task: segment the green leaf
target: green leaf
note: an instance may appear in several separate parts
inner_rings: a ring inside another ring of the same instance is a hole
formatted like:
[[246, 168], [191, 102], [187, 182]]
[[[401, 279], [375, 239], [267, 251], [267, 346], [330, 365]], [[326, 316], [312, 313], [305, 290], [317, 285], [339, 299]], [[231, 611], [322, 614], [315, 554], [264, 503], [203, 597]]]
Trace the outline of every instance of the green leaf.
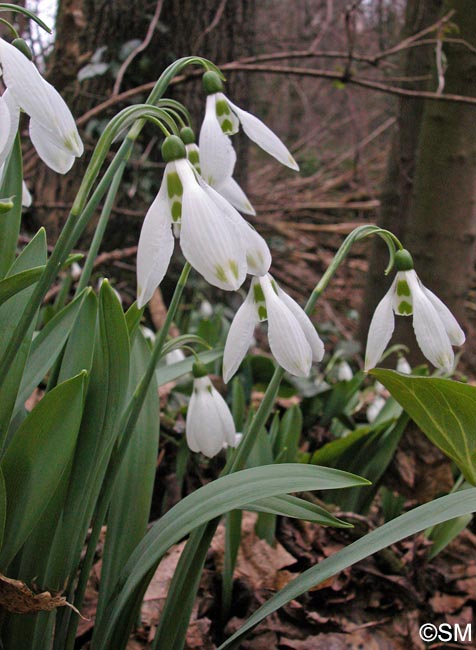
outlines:
[[407, 537], [415, 534], [429, 527], [472, 512], [476, 511], [476, 489], [471, 489], [445, 496], [418, 507], [374, 530], [330, 557], [326, 558], [306, 571], [271, 598], [253, 614], [240, 629], [217, 649], [222, 650], [240, 647], [240, 643], [246, 633], [268, 616], [287, 603], [303, 594], [333, 576], [365, 558]]
[[274, 447], [274, 454], [279, 457], [282, 462], [296, 462], [299, 445], [302, 430], [303, 420], [301, 411], [298, 405], [294, 405], [286, 411], [281, 421], [278, 435]]
[[3, 543], [5, 526], [7, 502], [6, 497], [6, 490], [5, 481], [2, 469], [0, 464], [0, 549]]
[[443, 522], [432, 528], [430, 535], [427, 537], [434, 543], [429, 550], [428, 557], [430, 560], [437, 556], [441, 551], [467, 527], [473, 518], [473, 514], [468, 514]]
[[60, 385], [45, 396], [20, 426], [2, 461], [2, 465], [8, 501], [7, 506], [4, 541], [0, 555], [0, 565], [3, 571], [19, 550], [42, 515], [59, 483], [63, 474], [71, 460], [76, 443], [83, 406], [83, 391], [85, 372]]
[[[26, 360], [29, 352], [36, 319], [33, 319], [28, 331], [16, 352], [16, 357], [12, 364], [5, 380], [0, 390], [0, 439], [3, 443], [7, 433], [11, 416], [14, 408], [23, 373]], [[12, 297], [0, 306], [0, 357], [7, 350], [17, 325], [34, 290], [33, 284]], [[15, 275], [23, 271], [45, 264], [47, 256], [45, 230], [41, 229], [20, 254], [8, 271], [8, 277]]]
[[[96, 625], [100, 622], [105, 603], [109, 599], [118, 574], [129, 558], [132, 552], [147, 531], [156, 469], [159, 438], [159, 419], [160, 407], [157, 383], [152, 380], [136, 426], [116, 480], [107, 520], [107, 533], [102, 566], [99, 602], [96, 617]], [[132, 348], [129, 393], [132, 394], [145, 372], [151, 357], [151, 351], [142, 333], [138, 331]]]
[[300, 464], [280, 464], [248, 469], [224, 476], [204, 486], [186, 497], [170, 510], [152, 527], [133, 553], [120, 575], [115, 590], [116, 596], [109, 603], [96, 639], [97, 647], [118, 647], [127, 632], [126, 614], [131, 603], [136, 601], [138, 591], [142, 592], [145, 587], [144, 582], [168, 548], [201, 524], [257, 500], [286, 493], [312, 490], [349, 487], [368, 483], [365, 479], [336, 470]]
[[[195, 357], [190, 357], [182, 361], [167, 366], [163, 366], [157, 369], [156, 376], [158, 386], [160, 386], [175, 380], [184, 375], [191, 372], [193, 364], [195, 363]], [[223, 353], [223, 349], [217, 349], [199, 353], [198, 355], [197, 355], [200, 361], [206, 365], [222, 357]]]
[[281, 495], [274, 497], [269, 497], [265, 499], [261, 499], [245, 506], [241, 509], [257, 512], [289, 517], [304, 520], [323, 525], [344, 528], [352, 527], [352, 524], [346, 522], [335, 517], [324, 508], [318, 505], [297, 497], [290, 495]]
[[16, 274], [0, 281], [0, 305], [2, 304], [10, 298], [36, 282], [41, 275], [45, 267], [44, 266], [40, 266]]
[[390, 392], [430, 440], [455, 462], [465, 477], [472, 485], [476, 485], [476, 387], [447, 379], [404, 375], [390, 370], [376, 369], [371, 372]]
[[[15, 406], [15, 412], [20, 408], [45, 376], [55, 362], [67, 339], [70, 334], [85, 297], [83, 293], [51, 319], [33, 340], [25, 367]], [[64, 379], [77, 375], [82, 369], [89, 369], [82, 365], [74, 374], [67, 377], [62, 377], [57, 383], [61, 383]], [[76, 347], [79, 342], [75, 341]]]
[[20, 140], [19, 134], [17, 134], [12, 152], [7, 162], [0, 187], [0, 197], [7, 197], [13, 196], [14, 207], [8, 211], [0, 214], [0, 278], [5, 277], [9, 269], [14, 262], [21, 220], [22, 178], [22, 162]]

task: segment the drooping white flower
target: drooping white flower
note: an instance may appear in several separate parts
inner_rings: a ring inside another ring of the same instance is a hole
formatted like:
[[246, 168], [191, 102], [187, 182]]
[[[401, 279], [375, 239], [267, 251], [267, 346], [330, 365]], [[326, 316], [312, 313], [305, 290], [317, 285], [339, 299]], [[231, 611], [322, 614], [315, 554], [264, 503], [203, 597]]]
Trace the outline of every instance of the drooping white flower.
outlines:
[[369, 423], [373, 423], [382, 410], [386, 403], [386, 400], [384, 396], [377, 394], [374, 399], [369, 405], [366, 410], [366, 416]]
[[[214, 95], [209, 95], [207, 99], [205, 117], [201, 129], [199, 139], [199, 147], [193, 150], [192, 157], [198, 157], [200, 173], [206, 182], [232, 204], [236, 209], [245, 214], [256, 215], [255, 211], [243, 190], [233, 178], [233, 174], [236, 162], [236, 154], [230, 139], [223, 131], [217, 119]], [[186, 145], [190, 147], [194, 145]]]
[[166, 139], [162, 152], [167, 163], [159, 192], [145, 218], [140, 237], [137, 256], [138, 302], [139, 307], [145, 305], [165, 275], [174, 247], [173, 227], [174, 233], [180, 236], [180, 244], [185, 258], [209, 283], [226, 290], [236, 290], [241, 286], [247, 273], [266, 273], [271, 263], [271, 258], [267, 244], [259, 234], [248, 225], [233, 207], [198, 176], [185, 156], [184, 145], [178, 137], [172, 136]]
[[188, 408], [186, 420], [186, 437], [189, 448], [195, 452], [200, 452], [210, 458], [216, 455], [226, 446], [236, 447], [240, 440], [237, 434], [232, 415], [224, 399], [212, 384], [209, 377], [201, 371], [200, 364], [194, 364], [194, 374], [193, 391]]
[[454, 364], [454, 353], [451, 345], [462, 345], [466, 339], [463, 331], [450, 311], [439, 298], [422, 284], [413, 268], [413, 264], [409, 251], [398, 251], [395, 260], [397, 274], [390, 288], [377, 307], [370, 325], [365, 356], [365, 371], [375, 367], [391, 338], [395, 324], [394, 314], [405, 316], [413, 315], [413, 326], [418, 344], [423, 354], [435, 367], [443, 369], [447, 372], [452, 372]]
[[411, 374], [412, 372], [411, 366], [405, 357], [401, 355], [402, 356], [399, 356], [397, 361], [396, 368], [397, 371], [403, 374]]
[[352, 369], [349, 364], [346, 360], [339, 360], [337, 367], [337, 377], [338, 381], [349, 381], [354, 377]]
[[[212, 70], [203, 75], [203, 84], [208, 96], [204, 123], [205, 133], [200, 135], [199, 144], [201, 155], [202, 172], [207, 173], [204, 169], [204, 165], [213, 164], [217, 151], [221, 154], [229, 172], [231, 157], [223, 148], [222, 140], [218, 139], [218, 130], [213, 126], [217, 124], [224, 135], [232, 135], [237, 132], [240, 124], [248, 137], [265, 151], [286, 166], [297, 171], [299, 167], [287, 148], [282, 142], [263, 122], [253, 115], [232, 103], [223, 93], [223, 85], [218, 75]], [[215, 149], [215, 156], [212, 154]]]
[[225, 346], [223, 361], [223, 376], [226, 383], [234, 375], [249, 348], [257, 322], [268, 320], [268, 337], [271, 350], [279, 365], [292, 374], [298, 376], [309, 376], [312, 362], [322, 360], [324, 353], [324, 346], [316, 330], [307, 315], [295, 301], [279, 287], [268, 273], [266, 276], [253, 278], [247, 297], [235, 316], [230, 328]]
[[[10, 112], [10, 120], [8, 126], [8, 138], [5, 144], [0, 136], [0, 163], [4, 162], [10, 151], [14, 136], [18, 128], [19, 108], [23, 109], [30, 117], [30, 137], [41, 159], [53, 170], [60, 173], [66, 173], [72, 166], [75, 158], [83, 154], [83, 145], [73, 118], [65, 102], [55, 88], [44, 79], [30, 60], [13, 45], [0, 38], [0, 65], [4, 82], [7, 88], [2, 98]], [[4, 109], [0, 107], [0, 116]]]

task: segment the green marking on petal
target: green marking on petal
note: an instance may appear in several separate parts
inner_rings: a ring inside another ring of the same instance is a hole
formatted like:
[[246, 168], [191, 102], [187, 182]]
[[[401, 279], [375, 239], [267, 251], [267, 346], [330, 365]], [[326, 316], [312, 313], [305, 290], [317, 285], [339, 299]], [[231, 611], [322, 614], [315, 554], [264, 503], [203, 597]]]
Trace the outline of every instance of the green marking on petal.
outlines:
[[265, 297], [262, 288], [260, 284], [255, 284], [253, 288], [254, 300], [256, 304], [265, 302]]
[[207, 386], [207, 390], [211, 395], [212, 391], [212, 386], [210, 385]]
[[222, 266], [217, 264], [215, 267], [215, 272], [217, 279], [224, 283], [228, 283], [228, 279], [225, 271], [223, 267]]
[[273, 289], [276, 294], [277, 296], [278, 294], [278, 290], [276, 282], [275, 283], [274, 279], [271, 279], [271, 284]]
[[399, 280], [397, 284], [397, 295], [400, 296], [410, 296], [411, 294], [409, 286], [406, 280]]
[[223, 133], [228, 135], [233, 133], [233, 125], [230, 119], [224, 119], [220, 126], [223, 132]]
[[177, 172], [174, 171], [167, 174], [167, 190], [169, 198], [176, 196], [181, 197], [183, 194], [183, 187]]
[[232, 273], [237, 280], [239, 276], [239, 271], [237, 262], [235, 260], [231, 260], [229, 264], [230, 270], [231, 268]]
[[219, 99], [221, 100], [216, 101], [215, 108], [216, 106], [216, 113], [218, 117], [225, 115], [230, 115], [231, 112], [227, 102], [223, 99]]
[[413, 310], [412, 309], [412, 305], [408, 302], [404, 300], [402, 300], [398, 305], [397, 309], [399, 314], [402, 315], [411, 315]]
[[191, 163], [194, 164], [194, 165], [199, 163], [199, 155], [198, 151], [194, 150], [192, 150], [188, 152], [188, 158]]
[[174, 201], [171, 207], [171, 212], [173, 221], [178, 221], [181, 219], [182, 211], [182, 205], [181, 201]]
[[261, 321], [266, 320], [267, 318], [267, 311], [265, 306], [261, 305], [258, 308], [258, 316]]

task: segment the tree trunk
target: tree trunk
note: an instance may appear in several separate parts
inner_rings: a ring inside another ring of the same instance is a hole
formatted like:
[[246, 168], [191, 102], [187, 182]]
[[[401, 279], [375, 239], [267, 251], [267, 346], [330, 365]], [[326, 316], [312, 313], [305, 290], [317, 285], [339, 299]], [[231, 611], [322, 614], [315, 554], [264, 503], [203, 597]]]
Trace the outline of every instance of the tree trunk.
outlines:
[[[398, 105], [397, 121], [389, 155], [386, 176], [381, 195], [381, 206], [378, 225], [393, 232], [400, 238], [404, 239], [412, 195], [416, 154], [425, 101], [401, 96]], [[365, 344], [370, 321], [377, 304], [388, 287], [390, 282], [383, 274], [388, 262], [387, 248], [379, 238], [375, 238], [372, 245], [367, 282], [359, 323], [359, 339]], [[440, 14], [443, 0], [408, 0], [407, 5], [402, 40], [417, 33], [436, 22]], [[426, 76], [432, 77], [431, 72], [434, 65], [434, 46], [426, 46], [406, 49], [403, 59], [404, 76], [409, 78]], [[430, 84], [425, 84], [426, 88], [419, 84], [409, 83], [406, 87], [417, 89], [429, 89]]]
[[[426, 102], [418, 151], [414, 195], [407, 226], [406, 243], [414, 257], [416, 269], [424, 284], [436, 292], [466, 328], [465, 301], [473, 279], [474, 259], [474, 247], [476, 236], [476, 109], [470, 105]], [[448, 64], [445, 92], [472, 96], [476, 96], [476, 54], [467, 47], [450, 43], [444, 46]], [[476, 44], [476, 4], [471, 0], [448, 0], [445, 10], [455, 9], [453, 21], [458, 25], [458, 36], [474, 48]], [[465, 349], [471, 351], [471, 335]]]

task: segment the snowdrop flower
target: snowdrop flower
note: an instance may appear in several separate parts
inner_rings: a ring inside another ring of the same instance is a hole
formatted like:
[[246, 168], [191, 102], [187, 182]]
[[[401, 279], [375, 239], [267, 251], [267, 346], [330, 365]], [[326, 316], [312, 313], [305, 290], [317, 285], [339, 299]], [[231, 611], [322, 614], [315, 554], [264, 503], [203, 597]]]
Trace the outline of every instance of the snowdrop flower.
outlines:
[[[30, 137], [41, 159], [53, 170], [60, 173], [66, 173], [72, 166], [75, 158], [83, 154], [83, 144], [80, 138], [73, 118], [66, 104], [58, 92], [43, 78], [34, 65], [17, 47], [0, 38], [0, 65], [7, 90], [0, 99], [0, 122], [7, 125], [0, 139], [0, 165], [4, 162], [10, 151], [18, 128], [20, 109], [24, 110], [30, 117]], [[5, 119], [7, 109], [9, 113], [9, 119]]]
[[386, 347], [392, 335], [395, 323], [394, 314], [405, 316], [413, 315], [413, 326], [418, 344], [423, 354], [435, 367], [443, 369], [447, 372], [453, 372], [454, 356], [452, 345], [462, 345], [466, 339], [464, 333], [454, 317], [442, 301], [422, 284], [413, 268], [413, 263], [410, 253], [404, 249], [396, 253], [395, 260], [397, 274], [389, 290], [377, 307], [370, 325], [365, 356], [365, 371], [375, 367]]
[[187, 358], [186, 357], [183, 351], [179, 348], [178, 348], [168, 352], [165, 356], [165, 364], [168, 365], [172, 365], [180, 362], [185, 360]]
[[379, 414], [382, 410], [386, 403], [386, 399], [381, 395], [377, 395], [371, 404], [367, 407], [366, 412], [366, 416], [369, 423], [373, 423], [376, 419]]
[[236, 154], [228, 136], [237, 133], [240, 123], [247, 136], [269, 154], [286, 166], [298, 171], [299, 167], [288, 150], [282, 142], [263, 122], [253, 115], [232, 103], [223, 93], [223, 85], [217, 73], [210, 70], [203, 75], [203, 85], [207, 96], [205, 116], [201, 129], [199, 139], [200, 163], [202, 177], [239, 210], [247, 214], [255, 214], [254, 210], [243, 191], [232, 177], [236, 159]]
[[346, 360], [342, 360], [338, 362], [337, 371], [337, 377], [338, 381], [350, 381], [353, 377], [353, 372], [349, 364]]
[[225, 290], [237, 290], [243, 282], [247, 272], [253, 274], [263, 274], [267, 272], [271, 263], [271, 256], [266, 242], [241, 216], [229, 203], [198, 176], [187, 159], [184, 145], [178, 136], [170, 136], [164, 141], [162, 152], [166, 165], [163, 180], [158, 194], [145, 217], [139, 241], [137, 258], [138, 300], [139, 309], [145, 305], [161, 282], [167, 270], [174, 246], [174, 234], [179, 235], [182, 252], [189, 263], [211, 284]]
[[[22, 180], [22, 197], [21, 201], [23, 207], [30, 207], [32, 203], [32, 197], [24, 180]], [[3, 180], [3, 176], [5, 169], [5, 163], [0, 165], [0, 187]]]
[[206, 368], [200, 363], [195, 363], [193, 367], [194, 380], [193, 385], [193, 391], [188, 408], [186, 420], [186, 437], [189, 448], [194, 452], [200, 452], [210, 458], [216, 455], [226, 446], [235, 447], [241, 439], [237, 434], [232, 415], [225, 401], [218, 391], [214, 388], [207, 374]]
[[410, 365], [407, 360], [404, 356], [399, 356], [397, 361], [396, 368], [397, 371], [403, 374], [411, 374], [412, 370]]
[[269, 273], [266, 276], [253, 278], [248, 296], [236, 314], [230, 328], [225, 346], [223, 361], [223, 376], [226, 383], [234, 375], [248, 350], [256, 324], [261, 321], [268, 320], [268, 337], [271, 350], [279, 365], [292, 374], [298, 376], [309, 376], [312, 362], [322, 360], [324, 353], [324, 346], [309, 318], [297, 303], [279, 287]]

